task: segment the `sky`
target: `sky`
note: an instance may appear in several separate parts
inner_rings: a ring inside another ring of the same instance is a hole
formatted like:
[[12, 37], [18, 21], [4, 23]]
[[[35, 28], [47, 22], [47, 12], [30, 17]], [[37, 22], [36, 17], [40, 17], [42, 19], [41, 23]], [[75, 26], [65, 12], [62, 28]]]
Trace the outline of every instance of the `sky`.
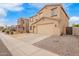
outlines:
[[[15, 25], [16, 24], [18, 19], [22, 17], [27, 18], [29, 18], [35, 15], [36, 13], [37, 15], [37, 11], [38, 12], [47, 4], [41, 3], [0, 3], [0, 26], [9, 25]], [[63, 3], [63, 6], [65, 10], [69, 17], [69, 26], [71, 26], [73, 24], [78, 24], [79, 22], [79, 12], [78, 14], [79, 10], [79, 3]]]

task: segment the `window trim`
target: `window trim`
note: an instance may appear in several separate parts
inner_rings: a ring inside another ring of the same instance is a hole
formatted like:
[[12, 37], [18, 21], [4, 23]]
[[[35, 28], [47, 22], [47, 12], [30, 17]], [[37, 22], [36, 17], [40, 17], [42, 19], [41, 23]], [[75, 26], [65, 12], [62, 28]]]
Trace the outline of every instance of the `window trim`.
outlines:
[[[52, 11], [58, 9], [57, 8], [57, 7], [50, 10], [53, 12], [51, 14], [52, 17], [57, 16], [57, 15], [56, 11]], [[54, 13], [56, 14], [53, 14]]]

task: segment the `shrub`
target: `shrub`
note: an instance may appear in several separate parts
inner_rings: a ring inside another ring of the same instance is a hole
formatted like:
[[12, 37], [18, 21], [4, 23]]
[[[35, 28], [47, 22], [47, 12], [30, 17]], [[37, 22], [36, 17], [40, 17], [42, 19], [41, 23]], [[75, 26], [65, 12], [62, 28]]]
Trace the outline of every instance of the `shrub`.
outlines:
[[2, 32], [5, 32], [5, 30], [2, 30]]
[[13, 32], [10, 33], [13, 34]]
[[7, 34], [9, 34], [9, 31], [6, 31]]
[[29, 33], [29, 31], [25, 31], [28, 33]]
[[3, 29], [2, 32], [5, 32], [6, 29]]

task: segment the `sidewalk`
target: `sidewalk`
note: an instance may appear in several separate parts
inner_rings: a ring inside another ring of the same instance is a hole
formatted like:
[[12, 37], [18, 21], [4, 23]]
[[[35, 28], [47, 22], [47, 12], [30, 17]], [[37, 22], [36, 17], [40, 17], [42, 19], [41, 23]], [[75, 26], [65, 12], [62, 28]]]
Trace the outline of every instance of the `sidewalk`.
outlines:
[[35, 55], [42, 56], [49, 56], [53, 55], [56, 56], [57, 54], [49, 52], [50, 51], [44, 50], [42, 49], [34, 46], [30, 44], [28, 44], [24, 42], [11, 37], [2, 33], [0, 33], [0, 35], [1, 39], [6, 46], [8, 48], [12, 55], [17, 56], [35, 56], [33, 55], [37, 56]]

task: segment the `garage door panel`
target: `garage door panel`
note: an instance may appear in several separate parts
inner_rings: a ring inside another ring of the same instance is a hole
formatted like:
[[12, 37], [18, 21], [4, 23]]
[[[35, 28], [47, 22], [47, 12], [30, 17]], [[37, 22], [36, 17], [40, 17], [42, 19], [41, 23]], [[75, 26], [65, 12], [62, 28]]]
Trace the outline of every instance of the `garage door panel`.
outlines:
[[37, 28], [37, 32], [40, 34], [58, 34], [57, 31], [58, 33], [58, 28], [56, 28], [54, 24], [41, 24], [43, 25], [38, 25]]

